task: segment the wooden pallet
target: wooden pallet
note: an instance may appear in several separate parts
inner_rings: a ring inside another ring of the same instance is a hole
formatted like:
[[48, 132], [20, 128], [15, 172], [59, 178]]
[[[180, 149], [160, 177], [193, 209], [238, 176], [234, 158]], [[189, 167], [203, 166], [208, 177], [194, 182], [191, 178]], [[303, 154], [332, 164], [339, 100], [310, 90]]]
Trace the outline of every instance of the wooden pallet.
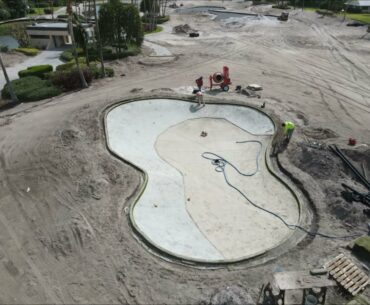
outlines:
[[363, 290], [370, 282], [369, 277], [362, 271], [348, 258], [344, 254], [340, 254], [332, 260], [325, 265], [325, 267], [337, 283], [341, 286], [347, 291], [354, 296]]

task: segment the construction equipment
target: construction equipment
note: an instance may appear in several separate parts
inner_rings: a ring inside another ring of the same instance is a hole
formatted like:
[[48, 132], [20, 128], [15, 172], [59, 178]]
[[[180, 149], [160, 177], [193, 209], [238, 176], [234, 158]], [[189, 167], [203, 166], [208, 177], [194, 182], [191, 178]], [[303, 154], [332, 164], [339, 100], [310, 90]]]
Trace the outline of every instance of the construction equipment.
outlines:
[[223, 72], [217, 72], [212, 75], [209, 76], [210, 84], [211, 91], [214, 86], [220, 86], [221, 89], [226, 92], [229, 91], [229, 85], [231, 85], [232, 84], [230, 79], [229, 76], [229, 68], [226, 66], [223, 67]]
[[287, 21], [289, 16], [289, 13], [285, 12], [282, 12], [280, 16], [279, 15], [278, 20], [283, 21]]

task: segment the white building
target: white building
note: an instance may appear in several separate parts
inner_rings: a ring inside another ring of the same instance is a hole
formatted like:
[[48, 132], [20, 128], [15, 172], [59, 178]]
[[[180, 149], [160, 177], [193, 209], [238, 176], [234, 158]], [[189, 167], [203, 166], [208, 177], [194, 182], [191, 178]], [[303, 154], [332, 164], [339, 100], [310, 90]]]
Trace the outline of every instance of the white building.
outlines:
[[357, 10], [363, 12], [370, 12], [370, 0], [352, 0], [345, 3], [348, 9], [353, 9], [357, 11]]
[[71, 44], [71, 40], [68, 29], [68, 24], [60, 22], [61, 23], [37, 23], [30, 25], [26, 27], [26, 31], [30, 38], [31, 45], [41, 49], [49, 49], [61, 47], [65, 45]]

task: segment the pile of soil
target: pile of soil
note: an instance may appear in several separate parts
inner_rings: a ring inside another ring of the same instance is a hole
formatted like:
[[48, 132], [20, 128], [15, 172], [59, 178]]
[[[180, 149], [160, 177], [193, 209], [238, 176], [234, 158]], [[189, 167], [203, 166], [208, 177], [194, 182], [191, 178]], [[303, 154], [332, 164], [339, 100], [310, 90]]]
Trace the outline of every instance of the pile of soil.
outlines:
[[177, 34], [187, 34], [191, 32], [197, 32], [197, 31], [193, 29], [187, 24], [182, 24], [184, 25], [180, 25], [173, 27], [173, 32]]
[[[364, 205], [356, 202], [347, 202], [342, 196], [343, 187], [342, 182], [361, 192], [367, 192], [364, 187], [344, 164], [341, 159], [331, 152], [329, 148], [321, 149], [315, 149], [302, 144], [290, 149], [295, 152], [290, 154], [292, 163], [297, 167], [311, 176], [320, 186], [326, 196], [325, 205], [328, 213], [332, 215], [336, 218], [348, 224], [355, 226], [365, 223], [367, 218], [363, 213]], [[369, 171], [370, 165], [369, 150], [347, 149], [341, 150], [362, 173], [361, 163], [366, 173]]]

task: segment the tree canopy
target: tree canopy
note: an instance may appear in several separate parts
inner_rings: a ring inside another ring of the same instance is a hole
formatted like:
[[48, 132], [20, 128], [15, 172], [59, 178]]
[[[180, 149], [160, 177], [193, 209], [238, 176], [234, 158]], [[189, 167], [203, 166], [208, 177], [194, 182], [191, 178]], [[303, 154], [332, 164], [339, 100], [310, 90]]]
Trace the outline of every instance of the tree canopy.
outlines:
[[18, 18], [23, 17], [26, 15], [27, 11], [27, 5], [25, 0], [4, 0], [4, 4], [7, 6], [9, 14], [10, 14], [10, 18]]
[[108, 45], [115, 46], [119, 49], [130, 44], [141, 45], [143, 41], [143, 31], [139, 12], [135, 6], [130, 4], [124, 4], [117, 0], [109, 0], [109, 2], [101, 5], [99, 12], [99, 17], [98, 19], [101, 35], [103, 45]]

